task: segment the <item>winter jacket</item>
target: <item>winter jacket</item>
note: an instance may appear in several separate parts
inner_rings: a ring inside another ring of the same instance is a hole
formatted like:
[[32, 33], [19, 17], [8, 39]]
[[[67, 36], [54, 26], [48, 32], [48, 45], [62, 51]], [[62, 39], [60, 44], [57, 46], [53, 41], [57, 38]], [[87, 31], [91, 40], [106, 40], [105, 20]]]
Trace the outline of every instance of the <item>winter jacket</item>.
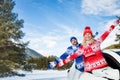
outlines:
[[104, 57], [103, 56], [102, 52], [100, 48], [101, 43], [102, 43], [114, 28], [116, 26], [112, 25], [111, 25], [108, 30], [107, 30], [96, 40], [94, 44], [90, 44], [87, 46], [80, 46], [76, 52], [66, 59], [62, 60], [58, 65], [58, 67], [59, 67], [71, 61], [81, 55], [85, 56], [83, 57], [84, 59], [84, 71], [91, 72], [92, 70], [102, 68], [108, 66], [108, 65]]
[[[59, 59], [56, 59], [57, 63], [61, 62], [60, 61], [65, 59], [71, 55], [75, 52], [77, 51], [77, 50], [81, 45], [82, 44], [78, 44], [75, 46], [69, 46], [66, 51], [66, 52], [61, 55]], [[78, 57], [74, 60], [76, 69], [80, 70], [78, 71], [83, 71], [84, 69], [83, 56], [84, 55], [82, 55]]]

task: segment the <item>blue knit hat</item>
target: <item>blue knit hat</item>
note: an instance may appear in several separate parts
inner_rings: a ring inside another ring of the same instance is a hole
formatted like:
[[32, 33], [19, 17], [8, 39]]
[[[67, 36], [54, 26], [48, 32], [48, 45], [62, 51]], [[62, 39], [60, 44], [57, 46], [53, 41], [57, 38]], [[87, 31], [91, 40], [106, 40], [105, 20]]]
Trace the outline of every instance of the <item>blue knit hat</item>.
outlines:
[[72, 38], [73, 39], [77, 40], [77, 38], [73, 36], [73, 37], [70, 38], [70, 42], [72, 42]]

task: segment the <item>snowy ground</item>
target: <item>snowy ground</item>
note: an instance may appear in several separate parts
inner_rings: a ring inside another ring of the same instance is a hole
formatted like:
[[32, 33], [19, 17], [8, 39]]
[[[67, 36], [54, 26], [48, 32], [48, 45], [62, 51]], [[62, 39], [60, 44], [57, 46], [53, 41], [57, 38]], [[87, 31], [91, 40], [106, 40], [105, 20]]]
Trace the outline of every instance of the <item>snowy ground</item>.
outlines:
[[31, 72], [19, 71], [19, 73], [23, 73], [27, 75], [24, 77], [14, 76], [12, 77], [0, 78], [0, 80], [68, 80], [66, 79], [67, 75], [67, 71], [65, 70], [61, 71], [55, 70], [34, 70]]

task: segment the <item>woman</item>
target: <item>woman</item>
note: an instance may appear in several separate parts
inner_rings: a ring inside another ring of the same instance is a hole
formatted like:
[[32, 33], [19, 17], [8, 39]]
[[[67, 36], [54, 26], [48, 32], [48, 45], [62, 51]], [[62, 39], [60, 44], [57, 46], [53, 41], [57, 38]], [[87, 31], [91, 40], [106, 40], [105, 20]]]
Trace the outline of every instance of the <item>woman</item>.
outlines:
[[[91, 72], [96, 75], [102, 77], [106, 77], [112, 79], [119, 79], [119, 71], [115, 69], [110, 68], [108, 65], [108, 64], [103, 56], [103, 54], [100, 48], [101, 43], [104, 41], [109, 34], [114, 28], [116, 26], [112, 25], [111, 25], [107, 31], [99, 38], [96, 40], [92, 37], [92, 31], [89, 26], [86, 27], [83, 34], [84, 39], [83, 41], [83, 45], [82, 49], [85, 51], [83, 52], [84, 58], [84, 62], [85, 72]], [[107, 72], [109, 72], [107, 71], [112, 71], [112, 75], [110, 72], [109, 73], [105, 73]], [[114, 76], [113, 78], [113, 74], [114, 72]], [[106, 72], [104, 72], [105, 70]]]
[[93, 71], [95, 72], [96, 70], [104, 68], [104, 69], [108, 67], [108, 64], [103, 56], [103, 54], [100, 48], [101, 43], [105, 40], [110, 33], [115, 27], [115, 25], [120, 23], [120, 22], [118, 19], [115, 24], [110, 26], [108, 30], [107, 30], [96, 40], [92, 37], [93, 35], [92, 36], [92, 31], [89, 26], [86, 26], [84, 31], [83, 34], [83, 42], [82, 46], [80, 46], [78, 50], [72, 55], [68, 58], [62, 61], [58, 64], [58, 68], [59, 67], [78, 57], [79, 55], [83, 55], [84, 57], [83, 56], [84, 60], [84, 71], [87, 72], [93, 72]]
[[83, 53], [84, 57], [84, 61], [85, 65], [84, 64], [85, 70], [85, 71], [90, 72], [95, 69], [102, 68], [108, 66], [108, 65], [102, 54], [100, 47], [101, 42], [106, 38], [106, 35], [108, 35], [110, 30], [113, 30], [114, 28], [114, 26], [112, 25], [109, 30], [105, 33], [97, 40], [95, 40], [92, 36], [92, 32], [89, 26], [86, 27], [83, 34], [84, 39], [83, 42], [83, 47], [81, 49], [85, 52]]

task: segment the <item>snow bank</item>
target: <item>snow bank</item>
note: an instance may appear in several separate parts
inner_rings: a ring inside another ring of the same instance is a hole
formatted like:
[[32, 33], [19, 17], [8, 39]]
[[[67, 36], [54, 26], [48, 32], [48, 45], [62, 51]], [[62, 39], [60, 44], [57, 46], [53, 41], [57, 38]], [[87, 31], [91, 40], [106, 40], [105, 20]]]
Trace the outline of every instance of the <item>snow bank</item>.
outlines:
[[60, 71], [56, 70], [33, 70], [32, 72], [20, 71], [18, 72], [23, 74], [27, 75], [23, 77], [15, 76], [10, 77], [0, 78], [0, 80], [38, 80], [46, 78], [55, 78], [59, 77], [57, 78], [62, 77], [67, 77], [67, 71], [65, 70]]

